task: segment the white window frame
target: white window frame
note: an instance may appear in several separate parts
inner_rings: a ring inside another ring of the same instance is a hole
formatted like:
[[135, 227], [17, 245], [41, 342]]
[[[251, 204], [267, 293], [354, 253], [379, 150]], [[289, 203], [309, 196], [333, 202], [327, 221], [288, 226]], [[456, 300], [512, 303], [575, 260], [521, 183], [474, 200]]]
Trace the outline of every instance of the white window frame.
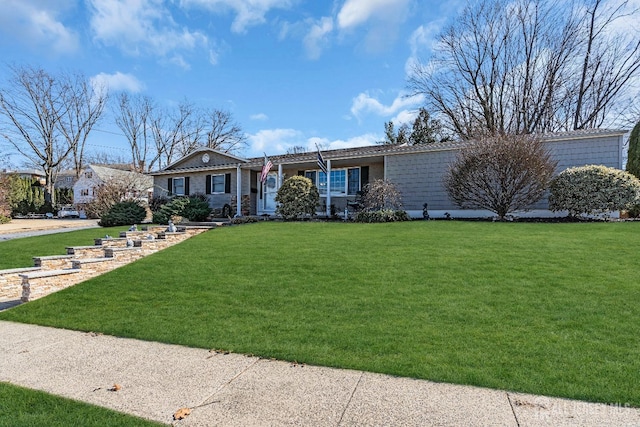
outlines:
[[[184, 196], [185, 194], [185, 188], [186, 182], [185, 177], [177, 177], [172, 179], [172, 185], [171, 194], [175, 195], [176, 196]], [[182, 180], [182, 191], [183, 192], [179, 193], [176, 191], [176, 181], [178, 180]]]
[[[211, 178], [211, 194], [225, 194], [226, 180], [226, 174], [212, 174], [210, 180]], [[214, 188], [215, 188], [214, 183], [214, 177], [219, 177], [221, 176], [222, 178], [222, 191], [215, 191]]]
[[[351, 167], [331, 169], [331, 173], [339, 171], [344, 171], [345, 177], [345, 183], [344, 188], [340, 191], [335, 191], [332, 185], [331, 192], [331, 197], [343, 197], [354, 196], [348, 193], [349, 189], [349, 175], [348, 171], [351, 169], [359, 169], [358, 191], [362, 190], [360, 186], [361, 184], [360, 180], [361, 178], [361, 166], [354, 166], [356, 167]], [[320, 177], [324, 172], [317, 170], [305, 170], [305, 175], [310, 172], [314, 172], [316, 175], [316, 182], [315, 184], [320, 194], [320, 197], [326, 197], [326, 191], [321, 191], [320, 183], [321, 181]], [[325, 190], [326, 188], [326, 180], [325, 182]]]

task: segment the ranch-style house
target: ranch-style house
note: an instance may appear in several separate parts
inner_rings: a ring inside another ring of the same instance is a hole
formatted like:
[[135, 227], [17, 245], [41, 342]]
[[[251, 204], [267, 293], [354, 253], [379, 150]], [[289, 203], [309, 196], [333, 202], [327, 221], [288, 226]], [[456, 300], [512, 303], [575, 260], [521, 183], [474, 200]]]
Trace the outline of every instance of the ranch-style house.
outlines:
[[[154, 180], [154, 196], [206, 194], [211, 207], [224, 215], [274, 215], [276, 207], [275, 196], [283, 181], [294, 174], [309, 177], [320, 191], [319, 215], [329, 214], [332, 204], [336, 213], [343, 213], [348, 204], [367, 183], [377, 179], [385, 179], [394, 183], [402, 194], [404, 209], [413, 217], [422, 218], [424, 205], [428, 203], [428, 212], [432, 218], [444, 216], [446, 212], [453, 217], [491, 216], [489, 211], [462, 210], [449, 199], [441, 179], [462, 145], [456, 142], [406, 146], [378, 145], [344, 149], [321, 151], [326, 164], [327, 174], [319, 168], [317, 152], [268, 156], [273, 165], [263, 184], [260, 179], [265, 157], [245, 158], [207, 148], [201, 148], [172, 163], [161, 170], [152, 173]], [[541, 137], [554, 158], [558, 161], [557, 172], [571, 167], [595, 164], [622, 169], [623, 165], [625, 131], [600, 129], [550, 134]], [[546, 199], [530, 207], [529, 215], [550, 215]]]

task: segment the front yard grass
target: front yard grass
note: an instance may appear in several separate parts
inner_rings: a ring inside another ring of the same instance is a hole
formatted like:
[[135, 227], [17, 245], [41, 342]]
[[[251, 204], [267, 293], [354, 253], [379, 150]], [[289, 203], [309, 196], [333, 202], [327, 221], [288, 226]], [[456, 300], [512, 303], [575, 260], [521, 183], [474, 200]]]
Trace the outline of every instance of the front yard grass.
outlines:
[[51, 395], [47, 393], [28, 389], [0, 382], [0, 427], [28, 427], [39, 426], [56, 427], [79, 426], [89, 427], [94, 426], [98, 427], [107, 426], [135, 426], [143, 427], [162, 426], [162, 424], [127, 415], [92, 405]]
[[14, 239], [0, 242], [0, 269], [5, 269], [27, 267], [33, 266], [33, 256], [62, 255], [66, 254], [65, 248], [68, 246], [81, 246], [94, 245], [94, 238], [104, 237], [107, 233], [113, 237], [118, 237], [120, 231], [125, 231], [127, 227], [110, 227], [106, 228], [92, 228], [45, 235]]
[[403, 376], [640, 407], [640, 287], [639, 283], [640, 223], [579, 223], [557, 224], [423, 221], [388, 224], [301, 223], [265, 223], [219, 228], [104, 275], [42, 299], [0, 313], [0, 319], [11, 320], [205, 348], [214, 348], [317, 365], [341, 367]]

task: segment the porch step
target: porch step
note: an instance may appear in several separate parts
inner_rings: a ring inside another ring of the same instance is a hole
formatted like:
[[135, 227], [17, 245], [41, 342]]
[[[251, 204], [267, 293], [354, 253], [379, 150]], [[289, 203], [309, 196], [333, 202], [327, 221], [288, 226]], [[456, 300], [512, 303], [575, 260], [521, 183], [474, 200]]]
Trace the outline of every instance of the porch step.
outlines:
[[79, 274], [82, 270], [74, 269], [63, 269], [59, 270], [38, 271], [25, 273], [19, 275], [22, 280], [22, 289], [21, 302], [27, 302], [73, 285], [78, 283], [67, 276]]

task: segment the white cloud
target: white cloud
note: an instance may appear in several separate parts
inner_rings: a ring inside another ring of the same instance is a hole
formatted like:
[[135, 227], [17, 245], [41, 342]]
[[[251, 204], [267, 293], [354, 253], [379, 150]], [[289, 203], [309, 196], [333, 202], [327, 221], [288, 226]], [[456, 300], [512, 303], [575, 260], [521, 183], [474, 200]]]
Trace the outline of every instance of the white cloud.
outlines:
[[411, 7], [415, 0], [346, 0], [337, 15], [337, 25], [343, 34], [354, 30], [359, 27], [366, 25], [366, 32], [363, 45], [366, 51], [373, 52], [381, 52], [390, 49], [396, 41], [402, 24], [409, 16]]
[[344, 140], [340, 139], [332, 140], [326, 138], [314, 137], [308, 139], [307, 148], [311, 151], [315, 150], [316, 145], [324, 149], [332, 150], [336, 149], [351, 148], [375, 145], [377, 141], [381, 141], [381, 136], [373, 133], [366, 134], [354, 137]]
[[[169, 10], [164, 5], [163, 0], [90, 0], [92, 16], [90, 23], [95, 39], [107, 45], [114, 46], [131, 55], [153, 54], [163, 56], [169, 56], [172, 52], [184, 50], [192, 50], [199, 46], [207, 46], [208, 40], [204, 34], [197, 31], [193, 32], [185, 28], [180, 29], [174, 21]], [[171, 61], [176, 63], [180, 66], [185, 66], [178, 56], [171, 55]]]
[[68, 9], [75, 6], [74, 2], [63, 0], [52, 1], [30, 0], [5, 0], [0, 3], [0, 31], [5, 33], [9, 37], [17, 42], [23, 42], [32, 46], [46, 48], [48, 53], [61, 54], [67, 54], [75, 52], [79, 46], [79, 38], [77, 33], [63, 24], [59, 17]]
[[268, 154], [281, 154], [286, 152], [287, 148], [299, 145], [304, 145], [300, 142], [305, 140], [302, 132], [292, 129], [267, 129], [265, 130], [261, 130], [255, 134], [248, 136], [250, 150], [258, 155], [264, 152]]
[[104, 87], [111, 91], [117, 92], [120, 91], [126, 91], [134, 93], [142, 91], [144, 87], [143, 83], [139, 81], [136, 77], [130, 74], [121, 73], [119, 71], [112, 74], [100, 73], [92, 77], [91, 80], [93, 86], [99, 88]]
[[246, 32], [247, 27], [261, 24], [266, 21], [265, 15], [272, 9], [276, 8], [285, 9], [290, 7], [294, 2], [294, 0], [182, 0], [180, 4], [183, 6], [195, 6], [204, 8], [217, 13], [221, 10], [226, 10], [230, 9], [236, 13], [236, 17], [231, 26], [232, 31], [238, 33]]
[[379, 135], [369, 133], [344, 140], [342, 139], [332, 140], [328, 138], [316, 136], [309, 137], [305, 136], [303, 132], [293, 129], [269, 129], [262, 130], [253, 135], [249, 135], [250, 156], [261, 156], [264, 151], [268, 155], [274, 155], [283, 154], [289, 149], [295, 147], [304, 147], [310, 152], [316, 151], [316, 147], [326, 150], [340, 149], [374, 145], [378, 141], [383, 138]]
[[384, 117], [388, 117], [398, 113], [406, 109], [414, 108], [424, 102], [424, 95], [416, 95], [408, 96], [405, 94], [401, 93], [397, 95], [390, 105], [385, 105], [375, 98], [366, 93], [362, 93], [353, 99], [351, 110], [352, 115], [359, 119], [366, 114], [373, 114]]
[[404, 125], [402, 124], [412, 125], [418, 115], [418, 111], [414, 109], [410, 110], [403, 110], [399, 112], [396, 116], [390, 120], [397, 126]]
[[304, 38], [303, 41], [307, 54], [310, 59], [318, 59], [320, 56], [324, 47], [329, 44], [328, 36], [333, 30], [334, 25], [332, 17], [322, 17], [320, 20], [313, 23], [310, 30]]
[[432, 51], [436, 46], [438, 42], [438, 36], [447, 21], [445, 17], [439, 19], [428, 23], [428, 24], [419, 26], [412, 34], [409, 39], [411, 55], [407, 60], [405, 64], [405, 71], [409, 76], [416, 65], [420, 63], [420, 58], [422, 55]]
[[254, 114], [250, 116], [250, 119], [253, 120], [262, 121], [266, 121], [268, 120], [268, 116], [266, 114], [262, 113], [257, 113], [259, 114]]
[[410, 4], [412, 0], [347, 0], [339, 11], [337, 18], [339, 28], [344, 29], [354, 28], [365, 23], [373, 18], [378, 20], [395, 22], [404, 20]]

